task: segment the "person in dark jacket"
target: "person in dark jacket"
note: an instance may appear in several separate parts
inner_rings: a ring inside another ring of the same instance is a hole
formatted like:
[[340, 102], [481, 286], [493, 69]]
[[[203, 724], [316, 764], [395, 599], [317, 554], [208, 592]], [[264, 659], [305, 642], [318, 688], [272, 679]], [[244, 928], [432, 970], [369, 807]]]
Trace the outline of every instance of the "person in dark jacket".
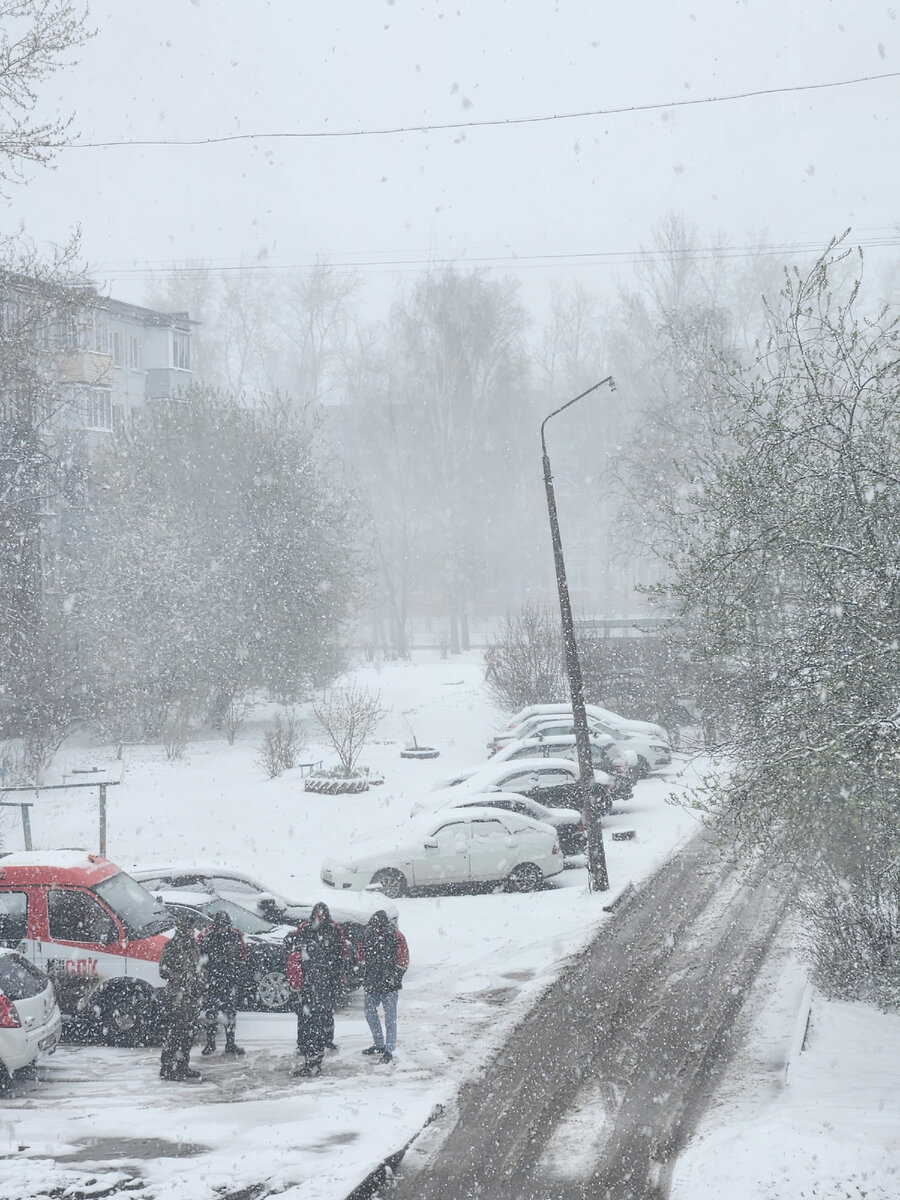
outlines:
[[[362, 966], [362, 977], [364, 992], [364, 1011], [373, 1039], [373, 1045], [362, 1052], [367, 1055], [378, 1056], [383, 1063], [391, 1063], [396, 1047], [398, 994], [402, 986], [402, 978], [409, 964], [409, 952], [405, 936], [392, 925], [385, 911], [379, 910], [369, 919], [357, 953]], [[378, 1012], [379, 1005], [384, 1011], [384, 1029]]]
[[310, 917], [285, 939], [288, 954], [286, 971], [289, 984], [297, 994], [297, 1062], [294, 1073], [314, 1076], [319, 1073], [326, 1048], [334, 1049], [334, 1011], [339, 999], [349, 956], [348, 946], [341, 926], [332, 920], [328, 906], [320, 902], [314, 906]]
[[202, 993], [200, 956], [189, 915], [183, 914], [175, 917], [175, 933], [163, 948], [159, 962], [159, 972], [165, 984], [163, 1003], [163, 1041], [161, 1059], [160, 1077], [165, 1080], [198, 1082], [202, 1079], [200, 1073], [190, 1068], [190, 1054], [199, 1016]]
[[225, 1017], [225, 1054], [239, 1056], [246, 1052], [235, 1043], [235, 1031], [238, 996], [243, 984], [246, 958], [246, 948], [242, 935], [233, 925], [228, 912], [219, 910], [214, 914], [213, 921], [199, 936], [199, 947], [205, 982], [205, 1001], [206, 1041], [201, 1054], [209, 1055], [215, 1052], [219, 1012]]

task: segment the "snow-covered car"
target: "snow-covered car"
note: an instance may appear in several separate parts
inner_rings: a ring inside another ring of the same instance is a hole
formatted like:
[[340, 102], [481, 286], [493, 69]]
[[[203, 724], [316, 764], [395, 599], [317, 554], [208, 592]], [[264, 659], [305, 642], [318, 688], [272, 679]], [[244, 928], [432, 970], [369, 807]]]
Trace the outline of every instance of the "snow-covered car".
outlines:
[[61, 1032], [61, 1016], [50, 978], [18, 952], [0, 948], [0, 1088], [7, 1086], [14, 1073], [32, 1064], [40, 1054], [54, 1052]]
[[546, 806], [526, 796], [507, 792], [468, 793], [463, 788], [461, 796], [454, 790], [436, 811], [440, 812], [450, 809], [466, 809], [476, 807], [496, 808], [526, 816], [555, 827], [563, 856], [583, 855], [586, 848], [586, 835], [581, 813], [576, 809]]
[[[634, 780], [637, 774], [637, 755], [632, 751], [622, 751], [614, 739], [605, 734], [589, 734], [589, 741], [593, 767], [609, 774], [614, 799], [625, 800], [632, 798]], [[525, 758], [545, 757], [577, 759], [576, 737], [572, 734], [554, 734], [513, 741], [504, 747], [490, 759], [491, 764], [514, 761]]]
[[[130, 874], [153, 894], [183, 891], [228, 900], [247, 909], [273, 924], [286, 924], [293, 928], [310, 917], [313, 906], [320, 897], [307, 901], [288, 899], [276, 890], [268, 887], [253, 876], [230, 868], [186, 863], [136, 867]], [[364, 926], [377, 908], [386, 906], [367, 896], [356, 896], [337, 909], [329, 907], [333, 918], [344, 926]], [[399, 914], [394, 906], [387, 906], [388, 916], [396, 923]]]
[[[627, 718], [602, 706], [587, 702], [585, 706], [586, 714], [594, 716], [597, 720], [607, 723], [627, 732], [643, 733], [668, 743], [670, 740], [667, 732], [660, 724]], [[538, 716], [554, 716], [560, 713], [572, 713], [571, 703], [534, 704], [523, 708], [512, 717], [507, 726], [507, 731], [512, 731], [531, 718]]]
[[555, 828], [528, 817], [491, 808], [479, 807], [465, 810], [453, 810], [414, 821], [402, 838], [362, 840], [337, 856], [326, 860], [321, 869], [322, 882], [331, 888], [360, 890], [375, 886], [387, 897], [396, 898], [413, 889], [437, 887], [454, 891], [471, 884], [501, 882], [511, 891], [532, 891], [565, 867]]
[[[653, 770], [670, 764], [672, 759], [671, 746], [659, 737], [632, 730], [628, 731], [612, 726], [589, 712], [587, 716], [588, 729], [593, 733], [612, 737], [622, 749], [632, 750], [636, 757], [638, 774], [642, 776]], [[554, 716], [537, 716], [530, 718], [511, 732], [498, 735], [489, 745], [496, 752], [514, 742], [538, 736], [545, 738], [567, 734], [574, 735], [574, 721], [570, 714], [561, 713]]]
[[[494, 790], [521, 794], [550, 807], [580, 807], [580, 776], [577, 763], [570, 759], [558, 759], [538, 757], [497, 764], [491, 761], [475, 769], [467, 769], [437, 782], [430, 792], [419, 797], [412, 805], [411, 816], [434, 810], [442, 803], [448, 789], [462, 788], [470, 792], [488, 792]], [[609, 809], [612, 797], [610, 777], [604, 772], [594, 769], [595, 796], [600, 800], [601, 811]]]

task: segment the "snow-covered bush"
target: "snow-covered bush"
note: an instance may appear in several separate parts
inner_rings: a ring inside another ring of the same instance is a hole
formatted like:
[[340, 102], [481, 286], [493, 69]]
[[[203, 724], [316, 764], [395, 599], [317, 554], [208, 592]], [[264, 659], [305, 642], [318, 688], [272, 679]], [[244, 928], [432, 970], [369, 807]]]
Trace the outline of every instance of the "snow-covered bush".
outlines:
[[565, 702], [570, 698], [564, 660], [564, 652], [559, 614], [538, 604], [528, 604], [515, 616], [507, 616], [499, 628], [496, 638], [485, 652], [487, 686], [491, 695], [502, 709], [512, 711], [531, 704]]
[[304, 745], [304, 738], [296, 715], [293, 711], [282, 714], [276, 714], [265, 731], [263, 741], [258, 754], [257, 761], [269, 778], [274, 778], [293, 768]]

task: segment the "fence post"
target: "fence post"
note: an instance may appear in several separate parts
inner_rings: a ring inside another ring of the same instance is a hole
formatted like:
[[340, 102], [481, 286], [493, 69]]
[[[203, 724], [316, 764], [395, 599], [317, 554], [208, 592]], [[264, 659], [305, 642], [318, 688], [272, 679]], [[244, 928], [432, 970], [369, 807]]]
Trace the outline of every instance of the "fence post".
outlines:
[[102, 782], [99, 786], [99, 853], [101, 857], [106, 857], [107, 827], [107, 805], [106, 784]]

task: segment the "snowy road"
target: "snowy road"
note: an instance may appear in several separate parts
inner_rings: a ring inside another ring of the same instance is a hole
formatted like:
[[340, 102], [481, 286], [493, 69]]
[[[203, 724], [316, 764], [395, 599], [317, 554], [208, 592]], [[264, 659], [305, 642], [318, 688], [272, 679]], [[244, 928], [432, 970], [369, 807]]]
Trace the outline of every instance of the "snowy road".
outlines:
[[729, 1029], [785, 915], [787, 889], [766, 878], [746, 887], [699, 835], [616, 914], [570, 971], [559, 977], [480, 1078], [462, 1091], [457, 1111], [425, 1133], [407, 1156], [390, 1200], [586, 1200], [648, 1200], [666, 1195], [669, 1167], [692, 1131], [729, 1059]]

